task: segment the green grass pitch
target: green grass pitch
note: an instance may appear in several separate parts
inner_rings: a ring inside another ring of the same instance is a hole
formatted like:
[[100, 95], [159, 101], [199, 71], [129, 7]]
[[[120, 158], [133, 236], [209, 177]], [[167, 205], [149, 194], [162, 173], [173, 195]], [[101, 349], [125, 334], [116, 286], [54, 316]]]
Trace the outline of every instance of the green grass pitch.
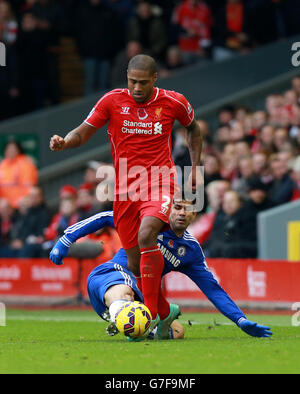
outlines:
[[275, 374], [287, 373], [292, 374], [300, 374], [300, 327], [291, 326], [291, 316], [283, 315], [246, 315], [250, 319], [270, 326], [274, 334], [272, 339], [252, 338], [244, 333], [227, 319], [218, 313], [204, 313], [184, 314], [179, 318], [185, 329], [185, 340], [147, 341], [136, 343], [130, 343], [122, 336], [109, 337], [105, 332], [106, 323], [101, 321], [92, 310], [51, 310], [29, 311], [7, 309], [6, 326], [0, 326], [0, 373], [35, 374], [43, 373], [78, 374], [86, 373], [115, 374], [163, 374], [238, 374], [242, 373]]

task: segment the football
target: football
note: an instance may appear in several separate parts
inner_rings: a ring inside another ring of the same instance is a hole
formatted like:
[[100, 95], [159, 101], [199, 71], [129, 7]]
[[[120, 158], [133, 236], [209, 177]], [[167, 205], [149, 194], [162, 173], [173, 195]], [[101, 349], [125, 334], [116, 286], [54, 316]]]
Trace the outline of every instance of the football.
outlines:
[[149, 310], [143, 303], [136, 301], [132, 302], [126, 302], [122, 307], [117, 313], [115, 319], [116, 326], [120, 333], [121, 333], [132, 338], [136, 338], [144, 334], [148, 328], [150, 324], [152, 319], [151, 314]]

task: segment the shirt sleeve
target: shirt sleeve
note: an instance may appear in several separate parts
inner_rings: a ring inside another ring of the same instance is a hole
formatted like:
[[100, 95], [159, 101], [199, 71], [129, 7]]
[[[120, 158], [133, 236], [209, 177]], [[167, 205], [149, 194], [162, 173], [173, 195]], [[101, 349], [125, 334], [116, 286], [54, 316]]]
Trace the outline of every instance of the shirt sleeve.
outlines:
[[111, 105], [111, 100], [110, 95], [106, 94], [101, 98], [93, 108], [87, 117], [84, 122], [96, 128], [100, 128], [104, 126], [107, 122], [109, 119], [110, 115], [110, 111], [109, 109]]
[[176, 119], [180, 122], [182, 126], [186, 127], [189, 126], [194, 118], [194, 111], [192, 106], [186, 98], [181, 94], [177, 93], [174, 97], [176, 104]]
[[80, 238], [93, 233], [105, 227], [109, 227], [114, 228], [113, 211], [108, 211], [106, 212], [102, 212], [75, 224], [69, 227], [64, 231], [65, 235], [60, 240], [69, 247], [73, 243]]
[[225, 316], [236, 324], [241, 317], [245, 317], [244, 313], [240, 309], [219, 284], [215, 277], [210, 271], [206, 264], [195, 264], [190, 267], [186, 269], [181, 271], [183, 273], [193, 280], [198, 287], [220, 312]]

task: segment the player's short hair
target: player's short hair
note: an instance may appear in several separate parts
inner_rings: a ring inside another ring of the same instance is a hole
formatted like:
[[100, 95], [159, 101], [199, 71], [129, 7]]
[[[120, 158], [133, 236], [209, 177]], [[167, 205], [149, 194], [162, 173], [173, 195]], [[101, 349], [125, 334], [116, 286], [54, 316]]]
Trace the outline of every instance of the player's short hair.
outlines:
[[135, 56], [129, 61], [128, 66], [128, 71], [132, 70], [136, 70], [149, 71], [152, 75], [156, 73], [157, 73], [157, 66], [155, 60], [150, 56], [142, 54], [140, 54]]

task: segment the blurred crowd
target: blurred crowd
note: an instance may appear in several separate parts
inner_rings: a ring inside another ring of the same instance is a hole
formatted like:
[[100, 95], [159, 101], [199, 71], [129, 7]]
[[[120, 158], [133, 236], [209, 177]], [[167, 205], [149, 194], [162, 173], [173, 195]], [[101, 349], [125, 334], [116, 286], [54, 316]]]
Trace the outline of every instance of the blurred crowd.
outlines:
[[[218, 127], [213, 131], [203, 119], [198, 119], [204, 138], [202, 159], [204, 167], [205, 200], [203, 210], [197, 214], [195, 221], [190, 225], [189, 230], [199, 241], [208, 257], [248, 258], [257, 257], [257, 217], [258, 213], [300, 198], [300, 76], [294, 78], [289, 89], [282, 93], [271, 94], [266, 97], [264, 108], [254, 111], [248, 108], [229, 105], [220, 109], [218, 115]], [[112, 197], [113, 187], [98, 187], [104, 183], [113, 186], [114, 180], [114, 170], [112, 164], [94, 161], [88, 161], [80, 187], [76, 188], [72, 185], [65, 185], [60, 189], [58, 208], [54, 211], [49, 209], [42, 190], [38, 183], [38, 172], [31, 158], [26, 155], [18, 143], [11, 141], [6, 146], [3, 159], [0, 163], [0, 257], [47, 257], [50, 250], [67, 227], [94, 214], [112, 209]], [[83, 239], [70, 255], [76, 257], [97, 257], [96, 263], [110, 259], [121, 245], [115, 230], [105, 229]], [[185, 130], [180, 127], [173, 130], [173, 156], [175, 164], [181, 168], [191, 165]]]
[[[244, 107], [234, 107], [229, 105], [220, 109], [218, 116], [219, 126], [212, 134], [204, 120], [199, 120], [205, 135], [203, 159], [205, 178], [205, 199], [204, 210], [200, 212], [195, 221], [189, 229], [202, 245], [207, 257], [248, 258], [257, 257], [258, 252], [257, 215], [263, 211], [295, 200], [300, 199], [300, 77], [295, 77], [292, 81], [290, 89], [281, 94], [271, 94], [266, 97], [265, 107], [254, 112]], [[177, 156], [174, 161], [180, 163], [188, 163], [188, 153], [182, 130], [178, 128], [175, 132], [175, 146], [177, 140], [182, 149], [177, 148]]]
[[7, 52], [7, 67], [0, 67], [0, 120], [59, 103], [61, 98], [60, 86], [59, 59], [62, 51], [61, 37], [74, 37], [84, 70], [84, 94], [87, 95], [101, 89], [107, 89], [126, 83], [126, 69], [129, 59], [139, 53], [147, 53], [155, 57], [159, 64], [161, 77], [168, 77], [182, 67], [208, 59], [220, 60], [239, 53], [246, 53], [253, 48], [273, 41], [282, 39], [300, 32], [300, 5], [299, 0], [111, 0], [0, 0], [0, 41], [5, 43]]
[[[23, 153], [17, 142], [9, 142], [5, 148], [4, 157], [0, 164], [0, 257], [15, 258], [37, 258], [48, 257], [51, 249], [59, 238], [63, 235], [66, 228], [95, 214], [103, 211], [112, 210], [111, 198], [106, 194], [101, 197], [98, 193], [104, 193], [96, 189], [98, 184], [105, 179], [96, 176], [97, 172], [101, 166], [113, 168], [111, 164], [102, 163], [95, 161], [88, 162], [81, 185], [77, 188], [72, 185], [63, 185], [59, 192], [59, 199], [57, 208], [49, 208], [42, 189], [38, 184], [37, 170], [31, 158]], [[83, 238], [70, 250], [69, 257], [93, 258], [97, 264], [108, 260], [118, 251], [121, 245], [115, 229], [106, 228], [101, 231]], [[23, 173], [23, 164], [27, 165], [25, 177]]]

